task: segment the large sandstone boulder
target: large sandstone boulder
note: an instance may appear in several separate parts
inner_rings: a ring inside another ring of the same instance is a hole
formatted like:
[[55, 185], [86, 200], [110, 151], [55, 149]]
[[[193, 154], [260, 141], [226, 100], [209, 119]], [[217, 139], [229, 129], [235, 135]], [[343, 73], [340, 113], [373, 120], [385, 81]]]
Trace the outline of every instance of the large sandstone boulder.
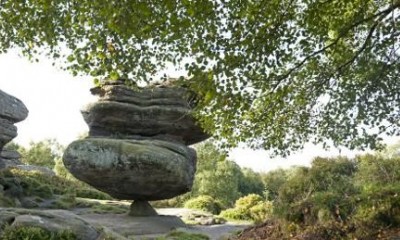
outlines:
[[[70, 212], [63, 210], [42, 210], [42, 211], [22, 209], [8, 208], [0, 208], [0, 227], [7, 225], [12, 228], [19, 227], [38, 227], [51, 232], [59, 232], [67, 230], [73, 232], [79, 240], [94, 240], [99, 239], [100, 233], [92, 226], [84, 220], [78, 216]], [[3, 229], [0, 228], [0, 236]]]
[[196, 123], [195, 119], [191, 115], [192, 106], [191, 102], [193, 98], [187, 90], [182, 88], [162, 88], [142, 89], [135, 91], [124, 85], [106, 85], [94, 92], [100, 95], [100, 101], [89, 105], [82, 112], [85, 120], [90, 128], [89, 136], [104, 136], [118, 138], [141, 139], [146, 139], [146, 138], [177, 141], [189, 145], [205, 140], [209, 137]]
[[157, 140], [129, 140], [98, 138], [87, 138], [89, 139], [75, 141], [69, 145], [65, 152], [63, 157], [65, 166], [74, 176], [100, 190], [105, 192], [118, 199], [133, 200], [156, 200], [167, 199], [184, 193], [190, 191], [194, 177], [196, 162], [196, 155], [194, 150], [181, 144]]

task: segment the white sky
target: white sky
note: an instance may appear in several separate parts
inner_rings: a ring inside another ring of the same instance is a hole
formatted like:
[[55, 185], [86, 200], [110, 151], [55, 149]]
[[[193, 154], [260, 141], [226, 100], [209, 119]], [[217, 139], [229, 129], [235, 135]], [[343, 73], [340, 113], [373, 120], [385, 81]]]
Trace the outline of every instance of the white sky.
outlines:
[[[48, 138], [55, 138], [64, 145], [66, 145], [75, 140], [80, 134], [88, 131], [88, 127], [84, 122], [79, 110], [88, 103], [97, 100], [90, 94], [89, 89], [93, 86], [90, 77], [73, 77], [68, 72], [64, 72], [53, 67], [50, 61], [43, 59], [38, 63], [31, 63], [27, 59], [20, 57], [14, 52], [0, 55], [0, 89], [18, 98], [23, 101], [29, 110], [29, 115], [27, 119], [22, 122], [17, 124], [18, 128], [18, 136], [15, 141], [26, 146], [31, 140], [38, 141]], [[230, 158], [235, 160], [241, 167], [249, 167], [257, 171], [267, 171], [281, 167], [286, 168], [293, 165], [309, 165], [313, 157], [318, 156], [332, 156], [339, 155], [339, 150], [333, 150], [329, 152], [323, 151], [321, 147], [318, 147], [308, 144], [302, 152], [297, 153], [285, 159], [281, 158], [270, 159], [266, 151], [253, 151], [246, 148], [240, 148], [232, 150], [230, 154]], [[354, 156], [356, 154], [347, 150], [342, 150], [341, 154], [344, 155]], [[392, 138], [389, 142], [395, 142]]]

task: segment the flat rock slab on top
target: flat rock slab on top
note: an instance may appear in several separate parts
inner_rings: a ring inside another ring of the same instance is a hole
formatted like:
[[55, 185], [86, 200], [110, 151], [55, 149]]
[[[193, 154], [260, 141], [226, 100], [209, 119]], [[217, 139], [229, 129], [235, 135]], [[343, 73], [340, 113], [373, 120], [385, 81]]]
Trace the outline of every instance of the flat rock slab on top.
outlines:
[[161, 88], [134, 90], [122, 85], [106, 85], [98, 90], [101, 97], [99, 102], [88, 105], [82, 112], [83, 116], [89, 127], [89, 135], [106, 137], [139, 139], [148, 138], [166, 140], [174, 140], [189, 145], [205, 140], [209, 137], [196, 123], [195, 119], [191, 115], [192, 108], [190, 95], [188, 91], [182, 88]]
[[65, 166], [74, 176], [100, 190], [105, 192], [118, 199], [133, 200], [143, 200], [147, 201], [156, 200], [167, 199], [184, 193], [190, 191], [193, 182], [196, 164], [196, 155], [194, 150], [189, 148], [184, 145], [157, 140], [129, 140], [98, 138], [89, 138], [71, 143], [66, 150], [63, 157]]

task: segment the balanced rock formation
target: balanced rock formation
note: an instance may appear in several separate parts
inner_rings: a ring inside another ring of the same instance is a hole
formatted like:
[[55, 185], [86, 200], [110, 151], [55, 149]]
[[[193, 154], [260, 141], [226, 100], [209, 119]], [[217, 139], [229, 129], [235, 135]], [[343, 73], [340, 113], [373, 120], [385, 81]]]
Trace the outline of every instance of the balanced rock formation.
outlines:
[[[13, 124], [23, 120], [27, 117], [28, 111], [26, 107], [21, 100], [18, 99], [0, 90], [0, 152], [2, 152], [4, 145], [11, 141], [11, 140], [17, 136], [17, 127]], [[16, 155], [12, 153], [9, 152], [0, 154], [0, 168], [4, 168], [6, 165], [2, 159], [7, 156], [11, 156], [15, 157]]]
[[209, 137], [196, 123], [191, 113], [193, 96], [187, 89], [176, 87], [157, 87], [134, 90], [122, 84], [109, 84], [99, 88], [92, 89], [92, 93], [100, 96], [99, 102], [88, 105], [82, 112], [83, 116], [89, 127], [89, 138], [72, 142], [67, 148], [63, 157], [65, 166], [74, 176], [100, 190], [105, 192], [118, 199], [135, 200], [131, 207], [131, 215], [140, 216], [157, 214], [146, 201], [167, 199], [190, 191], [193, 183], [196, 166], [196, 152], [187, 146], [204, 140]]

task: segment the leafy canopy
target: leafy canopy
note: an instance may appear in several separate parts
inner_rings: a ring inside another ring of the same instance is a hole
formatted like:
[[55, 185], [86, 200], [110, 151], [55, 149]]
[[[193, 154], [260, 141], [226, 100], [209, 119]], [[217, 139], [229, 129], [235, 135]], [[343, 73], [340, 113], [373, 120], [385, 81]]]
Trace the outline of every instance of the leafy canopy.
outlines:
[[186, 70], [185, 83], [201, 96], [198, 108], [200, 122], [229, 146], [244, 142], [255, 148], [273, 149], [278, 153], [284, 154], [302, 147], [305, 142], [325, 143], [329, 139], [336, 145], [344, 145], [351, 148], [379, 147], [380, 134], [399, 135], [399, 95], [400, 91], [399, 72], [399, 32], [400, 0], [267, 0], [256, 1], [222, 0], [188, 1], [159, 0], [153, 1], [104, 0], [94, 1], [48, 0], [2, 0], [0, 4], [0, 53], [16, 47], [32, 59], [39, 53], [46, 53], [56, 61], [61, 60], [62, 66], [76, 74], [89, 74], [98, 79], [128, 79], [134, 82], [148, 82], [169, 63]]

